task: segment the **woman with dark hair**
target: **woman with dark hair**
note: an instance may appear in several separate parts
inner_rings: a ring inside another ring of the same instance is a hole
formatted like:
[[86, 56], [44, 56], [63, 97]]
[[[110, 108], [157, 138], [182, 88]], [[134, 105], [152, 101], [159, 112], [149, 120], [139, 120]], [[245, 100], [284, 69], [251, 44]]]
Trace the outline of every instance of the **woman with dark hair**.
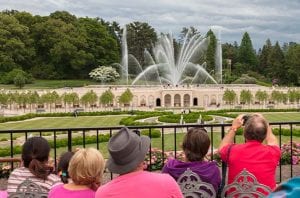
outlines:
[[202, 181], [208, 183], [212, 184], [216, 192], [217, 192], [221, 182], [220, 172], [216, 162], [212, 162], [206, 161], [204, 159], [207, 153], [210, 146], [210, 140], [208, 134], [204, 128], [199, 128], [193, 127], [195, 128], [190, 128], [185, 136], [182, 144], [182, 148], [184, 152], [185, 156], [185, 161], [180, 161], [176, 159], [172, 159], [168, 160], [167, 164], [163, 167], [162, 172], [170, 174], [176, 181], [188, 168], [199, 176]]
[[36, 184], [39, 185], [44, 192], [48, 192], [54, 184], [61, 183], [59, 176], [51, 173], [54, 168], [48, 165], [48, 161], [50, 150], [50, 146], [46, 139], [39, 137], [33, 137], [28, 139], [27, 139], [22, 148], [22, 159], [23, 167], [18, 168], [14, 170], [10, 175], [8, 180], [8, 184], [7, 188], [8, 194], [15, 192], [19, 184], [20, 184], [27, 179], [29, 179]]
[[74, 152], [72, 152], [68, 151], [68, 152], [63, 153], [60, 157], [57, 168], [57, 172], [60, 177], [62, 182], [66, 184], [66, 183], [70, 182], [68, 181], [70, 177], [69, 176], [68, 170], [69, 164], [69, 163], [71, 159], [74, 154]]

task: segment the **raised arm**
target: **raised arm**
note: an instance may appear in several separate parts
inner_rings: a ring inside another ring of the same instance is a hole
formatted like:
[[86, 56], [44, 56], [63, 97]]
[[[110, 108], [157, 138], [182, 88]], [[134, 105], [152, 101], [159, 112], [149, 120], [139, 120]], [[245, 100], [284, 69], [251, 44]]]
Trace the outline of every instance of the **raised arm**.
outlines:
[[243, 116], [244, 115], [239, 115], [238, 117], [233, 120], [232, 125], [229, 130], [228, 132], [222, 140], [219, 147], [219, 151], [224, 147], [229, 144], [233, 143], [234, 141], [234, 137], [236, 133], [237, 130], [242, 126], [243, 122], [242, 118]]
[[273, 134], [271, 126], [269, 124], [267, 131], [266, 139], [265, 140], [267, 145], [277, 145], [278, 147], [278, 141], [275, 135]]

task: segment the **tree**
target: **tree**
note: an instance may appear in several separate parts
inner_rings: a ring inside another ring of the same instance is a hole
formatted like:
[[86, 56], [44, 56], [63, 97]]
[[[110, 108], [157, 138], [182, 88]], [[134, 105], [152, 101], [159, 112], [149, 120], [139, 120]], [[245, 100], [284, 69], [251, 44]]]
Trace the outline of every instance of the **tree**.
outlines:
[[24, 87], [26, 82], [26, 80], [25, 76], [21, 74], [17, 74], [17, 76], [15, 76], [14, 81], [15, 86], [19, 88], [20, 89]]
[[[200, 35], [200, 33], [195, 27], [191, 26], [189, 28], [185, 27], [183, 27], [180, 33], [179, 39], [179, 43], [182, 44], [187, 35], [187, 40], [190, 40], [190, 38], [197, 34]], [[189, 33], [189, 35], [186, 34]]]
[[108, 67], [104, 66], [99, 66], [99, 67], [93, 70], [89, 73], [89, 76], [93, 79], [97, 81], [99, 81], [103, 83], [106, 82], [113, 82], [117, 80], [120, 76], [116, 70], [116, 69], [111, 67], [111, 66]]
[[257, 58], [254, 50], [252, 44], [252, 42], [248, 33], [246, 32], [245, 32], [242, 39], [239, 49], [239, 53], [238, 58], [239, 62], [243, 64], [244, 65], [243, 72], [244, 73], [249, 70], [255, 71], [257, 68]]
[[[157, 41], [157, 35], [154, 28], [149, 25], [148, 23], [142, 22], [134, 22], [127, 25], [127, 35], [128, 53], [133, 55], [138, 61], [141, 65], [145, 65], [144, 58], [144, 50], [147, 49], [150, 53], [154, 43]], [[132, 67], [129, 67], [129, 73], [135, 75], [139, 73], [140, 72], [139, 68], [134, 68], [132, 64]]]
[[19, 22], [14, 16], [6, 14], [0, 13], [0, 54], [0, 72], [8, 72], [15, 68], [23, 68], [27, 69], [29, 65], [30, 66], [35, 55], [35, 51], [33, 47], [33, 40], [29, 36], [29, 28], [19, 23]]
[[114, 94], [110, 91], [112, 90], [108, 90], [104, 92], [103, 92], [99, 99], [100, 103], [106, 107], [107, 105], [111, 105], [112, 104], [114, 99]]
[[268, 76], [272, 79], [276, 79], [280, 84], [286, 84], [288, 83], [287, 74], [287, 68], [285, 62], [285, 58], [283, 53], [280, 47], [278, 42], [277, 41], [275, 45], [272, 49], [270, 56], [270, 61], [269, 65], [270, 65], [268, 72]]
[[223, 96], [223, 100], [228, 104], [233, 105], [236, 100], [236, 92], [235, 94], [234, 90], [232, 90], [226, 89], [224, 92]]
[[88, 105], [93, 108], [93, 105], [97, 102], [98, 98], [97, 94], [92, 90], [90, 90], [90, 91], [86, 93], [82, 96], [80, 100], [82, 104], [86, 107]]
[[209, 72], [213, 70], [215, 70], [215, 57], [217, 44], [217, 40], [216, 37], [211, 29], [207, 32], [207, 35], [205, 36], [209, 37], [209, 42], [210, 40], [207, 50], [206, 55], [207, 71]]
[[297, 86], [300, 85], [300, 72], [299, 74], [300, 68], [300, 44], [294, 44], [289, 46], [286, 55], [287, 72], [289, 83]]
[[267, 75], [268, 71], [271, 69], [269, 65], [270, 63], [270, 57], [272, 49], [272, 45], [270, 39], [267, 39], [265, 44], [262, 49], [261, 53], [259, 57], [259, 66], [257, 71], [261, 74]]
[[244, 104], [248, 104], [250, 105], [252, 101], [253, 96], [250, 90], [242, 90], [240, 94], [240, 103]]
[[124, 93], [122, 93], [119, 99], [119, 103], [124, 105], [125, 106], [129, 106], [129, 104], [132, 100], [133, 99], [133, 95], [129, 88], [127, 88]]
[[255, 94], [255, 99], [259, 101], [261, 105], [261, 103], [264, 103], [265, 105], [267, 98], [268, 100], [268, 95], [266, 91], [264, 91], [258, 90]]

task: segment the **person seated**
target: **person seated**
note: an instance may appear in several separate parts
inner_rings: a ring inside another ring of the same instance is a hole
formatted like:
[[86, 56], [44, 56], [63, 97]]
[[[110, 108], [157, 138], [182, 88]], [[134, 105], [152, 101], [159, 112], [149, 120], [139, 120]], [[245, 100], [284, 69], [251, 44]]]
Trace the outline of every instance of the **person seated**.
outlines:
[[172, 177], [166, 174], [155, 173], [144, 171], [144, 160], [149, 149], [150, 143], [150, 138], [147, 136], [140, 136], [126, 128], [123, 128], [110, 139], [108, 145], [108, 149], [110, 156], [107, 162], [107, 167], [110, 172], [121, 175], [102, 186], [100, 186], [96, 193], [96, 198], [121, 198], [125, 197], [136, 198], [182, 198], [182, 194], [179, 187]]
[[285, 182], [284, 182], [278, 186], [276, 188], [273, 193], [272, 193], [267, 197], [272, 198], [296, 198], [300, 197], [300, 187], [299, 189], [300, 183], [300, 177], [298, 176], [296, 177], [294, 177]]
[[69, 164], [68, 170], [71, 181], [69, 183], [58, 185], [52, 188], [49, 193], [49, 198], [64, 198], [68, 197], [77, 198], [94, 198], [96, 191], [100, 185], [104, 170], [105, 164], [104, 158], [101, 153], [97, 150], [93, 148], [89, 148], [85, 149], [81, 149], [76, 152], [72, 157]]
[[7, 188], [8, 195], [10, 195], [16, 191], [18, 186], [28, 178], [33, 182], [41, 187], [42, 191], [48, 193], [52, 186], [61, 183], [60, 178], [56, 175], [52, 173], [53, 167], [49, 166], [48, 162], [50, 150], [50, 146], [47, 140], [42, 137], [31, 137], [26, 140], [22, 147], [22, 153], [21, 155], [23, 167], [17, 168], [13, 170], [8, 179], [8, 183]]
[[74, 154], [74, 152], [72, 152], [68, 151], [68, 152], [63, 153], [60, 157], [57, 168], [57, 173], [60, 177], [62, 182], [66, 184], [67, 183], [68, 183], [70, 177], [69, 176], [68, 170], [69, 164], [69, 163], [71, 159]]
[[[279, 162], [281, 152], [276, 138], [272, 132], [272, 130], [270, 126], [264, 117], [260, 114], [254, 114], [249, 116], [239, 115], [232, 123], [232, 125], [226, 135], [223, 139], [220, 145], [219, 150], [222, 160], [228, 164], [228, 184], [231, 184], [234, 180], [235, 177], [245, 169], [251, 173], [255, 176], [259, 183], [267, 186], [271, 189], [274, 189], [276, 186], [275, 175], [276, 168]], [[244, 123], [244, 131], [245, 143], [239, 144], [234, 144], [234, 138], [237, 131]], [[264, 139], [266, 144], [263, 144]]]
[[204, 159], [207, 153], [210, 146], [210, 140], [208, 134], [204, 128], [200, 128], [194, 127], [189, 129], [183, 139], [182, 148], [184, 152], [186, 160], [182, 161], [175, 159], [168, 160], [167, 164], [163, 167], [162, 172], [170, 174], [176, 181], [188, 168], [199, 176], [202, 181], [208, 183], [212, 184], [217, 193], [221, 182], [220, 171], [218, 167], [216, 162], [212, 161], [213, 162], [205, 161]]

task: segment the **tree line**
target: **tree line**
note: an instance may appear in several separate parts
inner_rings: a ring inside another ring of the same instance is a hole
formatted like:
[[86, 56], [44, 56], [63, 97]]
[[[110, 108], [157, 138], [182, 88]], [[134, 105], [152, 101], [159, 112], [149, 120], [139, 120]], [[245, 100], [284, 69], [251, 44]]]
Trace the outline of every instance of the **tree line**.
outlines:
[[[0, 83], [10, 84], [14, 83], [20, 87], [24, 83], [31, 83], [35, 79], [88, 79], [91, 71], [100, 66], [112, 66], [121, 74], [121, 69], [114, 64], [121, 61], [121, 38], [123, 30], [116, 21], [109, 22], [100, 18], [78, 17], [66, 11], [56, 11], [47, 16], [32, 15], [31, 13], [14, 10], [5, 10], [0, 13]], [[240, 43], [222, 43], [223, 65], [223, 78], [225, 83], [254, 83], [258, 82], [285, 85], [300, 85], [300, 45], [294, 42], [286, 43], [281, 47], [278, 42], [272, 44], [270, 38], [257, 52], [253, 47], [249, 33], [245, 32]], [[143, 53], [146, 48], [149, 52], [159, 37], [159, 33], [147, 23], [136, 21], [126, 25], [127, 29], [127, 35], [128, 53], [134, 55], [143, 68], [147, 64]], [[203, 57], [199, 57], [199, 63], [207, 62], [206, 69], [210, 72], [214, 70], [215, 62], [215, 53], [217, 42], [214, 32], [210, 30], [205, 34], [210, 40], [209, 45]], [[174, 48], [176, 54], [187, 32], [192, 36], [201, 33], [194, 27], [183, 27], [178, 39], [174, 39]], [[129, 68], [129, 73], [133, 78], [137, 75], [139, 70], [132, 64]]]
[[[246, 104], [250, 105], [251, 104], [255, 103], [256, 104], [264, 105], [269, 104], [280, 104], [278, 103], [287, 104], [299, 104], [300, 100], [300, 91], [295, 89], [290, 89], [286, 92], [278, 91], [279, 90], [274, 90], [269, 94], [265, 91], [259, 90], [254, 93], [253, 93], [249, 90], [243, 90], [240, 92], [239, 99], [239, 103], [243, 105]], [[223, 97], [223, 101], [227, 104], [233, 105], [237, 103], [238, 96], [236, 92], [234, 90], [226, 89], [224, 92]]]

